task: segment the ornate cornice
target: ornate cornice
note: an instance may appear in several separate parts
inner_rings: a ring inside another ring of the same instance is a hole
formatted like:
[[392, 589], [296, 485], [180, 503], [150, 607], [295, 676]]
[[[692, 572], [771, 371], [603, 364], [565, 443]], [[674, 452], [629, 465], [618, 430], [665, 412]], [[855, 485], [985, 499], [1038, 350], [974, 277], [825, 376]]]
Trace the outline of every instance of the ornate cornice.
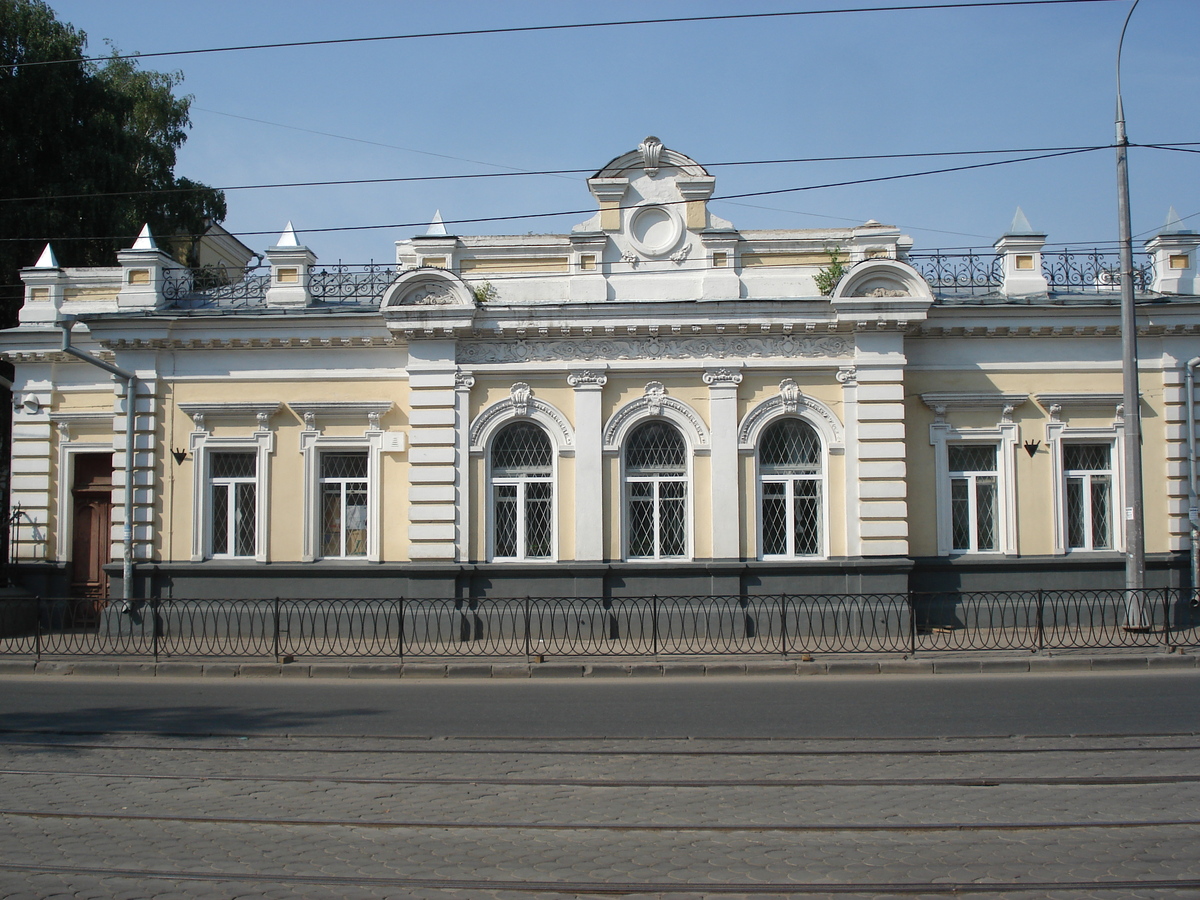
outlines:
[[233, 401], [229, 402], [180, 402], [177, 407], [192, 418], [197, 432], [207, 431], [206, 421], [210, 419], [254, 418], [257, 422], [260, 431], [266, 431], [271, 417], [278, 413], [284, 405], [278, 401]]
[[296, 401], [288, 403], [289, 408], [303, 420], [306, 430], [316, 430], [318, 419], [346, 420], [356, 418], [366, 418], [370, 430], [379, 430], [381, 417], [392, 409], [394, 404], [389, 400], [364, 400], [348, 401]]
[[1012, 412], [1028, 400], [1028, 394], [1020, 393], [985, 392], [928, 392], [920, 395], [922, 400], [934, 413], [938, 423], [943, 423], [947, 415], [952, 412], [968, 410], [1000, 410], [1000, 422], [1012, 422]]

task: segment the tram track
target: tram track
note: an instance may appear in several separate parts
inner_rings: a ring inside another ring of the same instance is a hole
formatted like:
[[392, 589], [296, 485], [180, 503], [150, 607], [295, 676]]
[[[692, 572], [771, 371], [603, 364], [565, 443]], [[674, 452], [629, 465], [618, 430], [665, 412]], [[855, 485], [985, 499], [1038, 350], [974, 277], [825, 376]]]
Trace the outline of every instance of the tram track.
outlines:
[[1200, 819], [1112, 821], [945, 823], [875, 823], [807, 824], [764, 823], [756, 824], [640, 824], [553, 822], [468, 822], [444, 820], [407, 821], [393, 820], [271, 818], [254, 817], [206, 816], [25, 810], [0, 808], [0, 816], [64, 820], [155, 822], [185, 824], [392, 829], [582, 831], [618, 832], [622, 833], [655, 832], [685, 833], [690, 832], [729, 834], [877, 832], [908, 833], [934, 832], [1049, 831], [1092, 829], [1121, 829], [1200, 826]]
[[117, 867], [36, 866], [0, 861], [0, 870], [52, 874], [234, 884], [249, 884], [449, 890], [469, 892], [505, 890], [512, 893], [617, 895], [654, 893], [660, 895], [764, 895], [785, 896], [865, 894], [875, 896], [887, 893], [905, 895], [952, 894], [956, 896], [985, 895], [1016, 892], [1029, 893], [1065, 892], [1094, 893], [1100, 891], [1191, 890], [1200, 888], [1200, 878], [1173, 879], [1157, 878], [1132, 880], [1062, 881], [1000, 881], [978, 882], [935, 881], [923, 882], [722, 882], [614, 881], [483, 879], [359, 876], [312, 874], [178, 871]]
[[1065, 776], [962, 778], [856, 778], [658, 779], [635, 779], [541, 778], [466, 776], [387, 776], [355, 777], [312, 775], [249, 775], [161, 773], [102, 772], [26, 769], [0, 769], [0, 776], [118, 779], [156, 781], [201, 781], [228, 782], [377, 785], [457, 785], [610, 788], [688, 788], [733, 787], [788, 788], [813, 787], [893, 787], [928, 786], [947, 787], [1056, 786], [1102, 786], [1200, 783], [1200, 774], [1133, 776]]

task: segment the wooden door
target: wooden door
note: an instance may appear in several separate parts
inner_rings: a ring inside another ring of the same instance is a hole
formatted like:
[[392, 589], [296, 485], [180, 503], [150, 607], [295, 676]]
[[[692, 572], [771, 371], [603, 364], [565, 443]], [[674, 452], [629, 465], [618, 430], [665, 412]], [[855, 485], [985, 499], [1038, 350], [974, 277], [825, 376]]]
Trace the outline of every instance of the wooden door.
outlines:
[[108, 577], [103, 568], [111, 559], [112, 490], [112, 454], [88, 454], [76, 455], [72, 494], [73, 508], [73, 536], [71, 552], [71, 595], [81, 601], [75, 604], [76, 625], [93, 625], [106, 604], [109, 588]]

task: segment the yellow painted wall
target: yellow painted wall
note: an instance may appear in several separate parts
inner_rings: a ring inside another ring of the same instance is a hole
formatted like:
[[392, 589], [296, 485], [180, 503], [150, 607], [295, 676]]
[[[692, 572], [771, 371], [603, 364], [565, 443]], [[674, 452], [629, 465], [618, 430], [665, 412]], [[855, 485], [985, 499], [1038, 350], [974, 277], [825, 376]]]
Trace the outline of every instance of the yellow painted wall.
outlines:
[[[992, 373], [965, 371], [955, 373], [918, 371], [907, 374], [906, 385], [908, 485], [911, 553], [918, 556], [936, 556], [936, 496], [934, 450], [927, 437], [935, 416], [920, 399], [920, 393], [945, 390], [1028, 394], [1031, 398], [1015, 410], [1012, 418], [1019, 426], [1019, 445], [1015, 453], [1017, 550], [1023, 557], [1053, 554], [1055, 534], [1051, 500], [1056, 488], [1045, 434], [1050, 415], [1033, 398], [1040, 392], [1121, 393], [1120, 372]], [[1161, 378], [1144, 374], [1141, 379], [1143, 428], [1144, 490], [1147, 552], [1166, 552], [1169, 548], [1166, 487], [1166, 443], [1162, 417], [1163, 397]], [[1071, 409], [1068, 405], [1060, 418], [1070, 428], [1111, 428], [1115, 411]], [[951, 411], [947, 421], [956, 428], [994, 428], [1000, 416], [998, 411]], [[1040, 445], [1032, 458], [1022, 445], [1036, 441]], [[1115, 529], [1121, 528], [1119, 510], [1113, 509]]]
[[[192, 402], [271, 401], [294, 402], [391, 399], [396, 406], [380, 419], [383, 430], [407, 430], [408, 384], [404, 381], [364, 385], [347, 382], [255, 382], [224, 379], [208, 382], [179, 382], [168, 386], [164, 403], [165, 445], [159, 457], [170, 461], [164, 484], [166, 558], [189, 559], [192, 547], [194, 462], [191, 452], [184, 464], [176, 464], [169, 454], [172, 448], [189, 448], [194, 424], [177, 404]], [[303, 521], [303, 457], [299, 447], [303, 421], [285, 405], [269, 422], [275, 436], [270, 475], [271, 528], [269, 538], [269, 560], [277, 562], [299, 562], [303, 553], [303, 533], [297, 525]], [[408, 453], [380, 454], [381, 554], [383, 561], [406, 561], [408, 549]], [[238, 419], [210, 418], [206, 423], [212, 436], [249, 438], [259, 427], [252, 416]], [[367, 428], [366, 417], [350, 419], [318, 419], [318, 426], [325, 436], [361, 437]]]

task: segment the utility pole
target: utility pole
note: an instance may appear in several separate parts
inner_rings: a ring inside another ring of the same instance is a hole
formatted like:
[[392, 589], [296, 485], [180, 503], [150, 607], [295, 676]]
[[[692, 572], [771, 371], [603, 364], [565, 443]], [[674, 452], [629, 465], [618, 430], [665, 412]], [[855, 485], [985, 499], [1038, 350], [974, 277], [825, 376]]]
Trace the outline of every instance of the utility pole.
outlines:
[[1123, 512], [1126, 558], [1126, 630], [1143, 630], [1149, 626], [1143, 609], [1142, 594], [1145, 584], [1145, 552], [1141, 441], [1141, 427], [1134, 276], [1127, 151], [1128, 141], [1121, 92], [1120, 74], [1121, 52], [1126, 29], [1139, 0], [1134, 0], [1125, 20], [1118, 45], [1116, 69], [1117, 86], [1116, 107], [1116, 151], [1120, 253], [1123, 404], [1124, 508]]

